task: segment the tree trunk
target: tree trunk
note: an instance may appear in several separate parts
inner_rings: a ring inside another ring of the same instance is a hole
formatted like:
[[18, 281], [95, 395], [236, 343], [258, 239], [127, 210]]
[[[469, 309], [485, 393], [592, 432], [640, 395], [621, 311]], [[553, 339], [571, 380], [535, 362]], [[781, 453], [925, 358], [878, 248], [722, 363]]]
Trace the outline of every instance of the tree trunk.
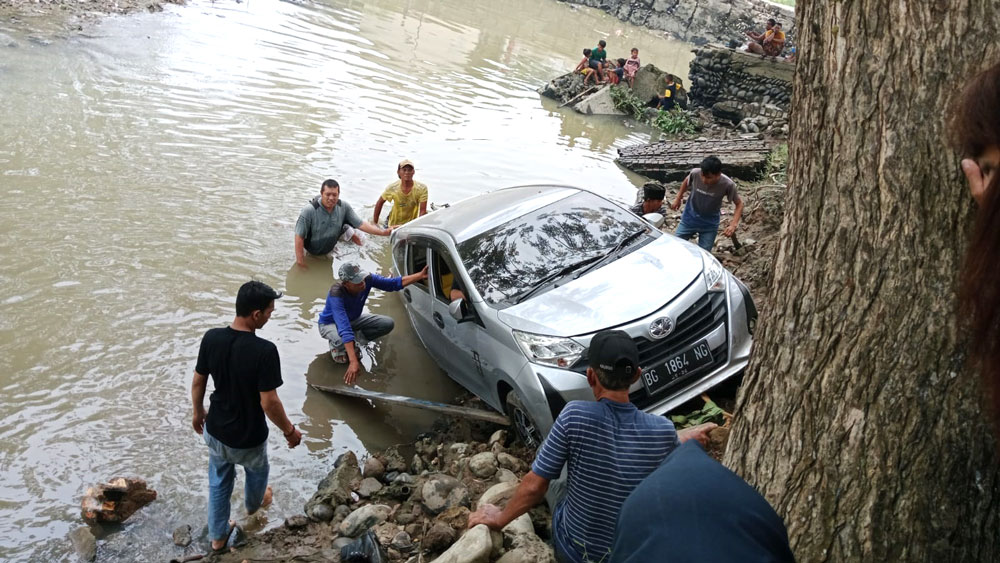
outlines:
[[799, 0], [797, 10], [800, 48], [791, 111], [789, 189], [770, 291], [771, 309], [764, 312], [755, 352], [737, 407], [738, 415], [724, 462], [761, 491], [786, 521], [794, 552], [800, 561], [1000, 561], [1000, 473], [996, 446], [977, 375], [964, 367], [963, 335], [955, 311], [957, 274], [973, 208], [956, 156], [947, 146], [946, 118], [967, 77], [1000, 58], [997, 0]]

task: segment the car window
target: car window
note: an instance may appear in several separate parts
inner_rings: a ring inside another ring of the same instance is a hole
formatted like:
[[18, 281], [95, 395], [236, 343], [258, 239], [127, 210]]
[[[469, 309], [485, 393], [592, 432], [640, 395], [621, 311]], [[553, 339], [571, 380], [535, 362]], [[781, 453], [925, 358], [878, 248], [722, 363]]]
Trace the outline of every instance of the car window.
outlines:
[[513, 303], [517, 296], [533, 288], [547, 277], [580, 262], [607, 254], [629, 235], [645, 230], [656, 237], [649, 225], [630, 212], [602, 198], [588, 192], [581, 192], [531, 212], [462, 242], [458, 246], [459, 254], [474, 285], [485, 300], [492, 304]]
[[464, 290], [459, 277], [454, 273], [455, 269], [452, 264], [451, 260], [443, 254], [432, 250], [434, 289], [435, 297], [445, 303], [451, 303], [453, 294], [457, 299], [460, 292], [464, 299]]
[[407, 264], [406, 261], [406, 250], [409, 245], [405, 241], [396, 245], [393, 250], [393, 260], [396, 271], [403, 275]]
[[[405, 275], [416, 273], [423, 269], [427, 264], [427, 246], [420, 243], [412, 242], [408, 244], [407, 259], [407, 265]], [[417, 282], [413, 285], [421, 285], [427, 289], [428, 284], [426, 279]]]

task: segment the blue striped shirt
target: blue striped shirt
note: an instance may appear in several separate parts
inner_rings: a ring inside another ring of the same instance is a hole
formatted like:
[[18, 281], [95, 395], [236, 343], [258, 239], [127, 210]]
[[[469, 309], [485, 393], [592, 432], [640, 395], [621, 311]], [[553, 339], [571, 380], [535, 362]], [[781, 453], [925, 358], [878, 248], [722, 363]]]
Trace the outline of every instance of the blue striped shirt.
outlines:
[[562, 410], [538, 452], [532, 467], [534, 473], [548, 480], [558, 479], [564, 465], [568, 464], [566, 494], [556, 507], [553, 517], [553, 537], [561, 552], [575, 563], [606, 560], [614, 539], [614, 533], [620, 509], [626, 498], [645, 477], [652, 473], [679, 443], [673, 423], [666, 418], [644, 413], [632, 404], [603, 399], [598, 402], [572, 401]]

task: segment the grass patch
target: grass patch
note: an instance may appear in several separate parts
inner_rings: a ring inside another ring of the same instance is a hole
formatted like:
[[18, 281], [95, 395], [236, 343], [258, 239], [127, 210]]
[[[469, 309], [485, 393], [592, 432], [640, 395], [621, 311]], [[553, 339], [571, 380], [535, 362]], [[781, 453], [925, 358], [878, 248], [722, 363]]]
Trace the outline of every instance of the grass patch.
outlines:
[[656, 116], [648, 120], [645, 113], [646, 104], [635, 96], [632, 90], [621, 86], [613, 85], [610, 90], [610, 96], [616, 108], [626, 114], [639, 121], [647, 123], [665, 133], [672, 135], [688, 135], [693, 133], [698, 129], [692, 114], [678, 107], [670, 111], [659, 111]]
[[652, 124], [665, 133], [676, 135], [688, 135], [695, 132], [696, 126], [689, 113], [677, 107], [669, 111], [659, 111], [658, 115], [654, 118]]
[[610, 88], [610, 96], [616, 108], [636, 119], [642, 119], [645, 105], [634, 94], [631, 89], [627, 89], [613, 84]]

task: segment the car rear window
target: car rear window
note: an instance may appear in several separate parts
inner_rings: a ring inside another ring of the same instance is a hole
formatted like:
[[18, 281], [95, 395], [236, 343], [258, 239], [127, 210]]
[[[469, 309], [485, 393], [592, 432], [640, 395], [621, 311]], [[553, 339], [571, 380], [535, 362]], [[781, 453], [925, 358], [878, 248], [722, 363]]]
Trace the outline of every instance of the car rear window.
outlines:
[[480, 234], [459, 244], [457, 250], [476, 288], [486, 301], [492, 304], [512, 303], [518, 295], [532, 288], [541, 280], [553, 273], [589, 257], [605, 254], [616, 247], [622, 239], [649, 225], [630, 212], [602, 198], [588, 192], [580, 192], [531, 212]]

